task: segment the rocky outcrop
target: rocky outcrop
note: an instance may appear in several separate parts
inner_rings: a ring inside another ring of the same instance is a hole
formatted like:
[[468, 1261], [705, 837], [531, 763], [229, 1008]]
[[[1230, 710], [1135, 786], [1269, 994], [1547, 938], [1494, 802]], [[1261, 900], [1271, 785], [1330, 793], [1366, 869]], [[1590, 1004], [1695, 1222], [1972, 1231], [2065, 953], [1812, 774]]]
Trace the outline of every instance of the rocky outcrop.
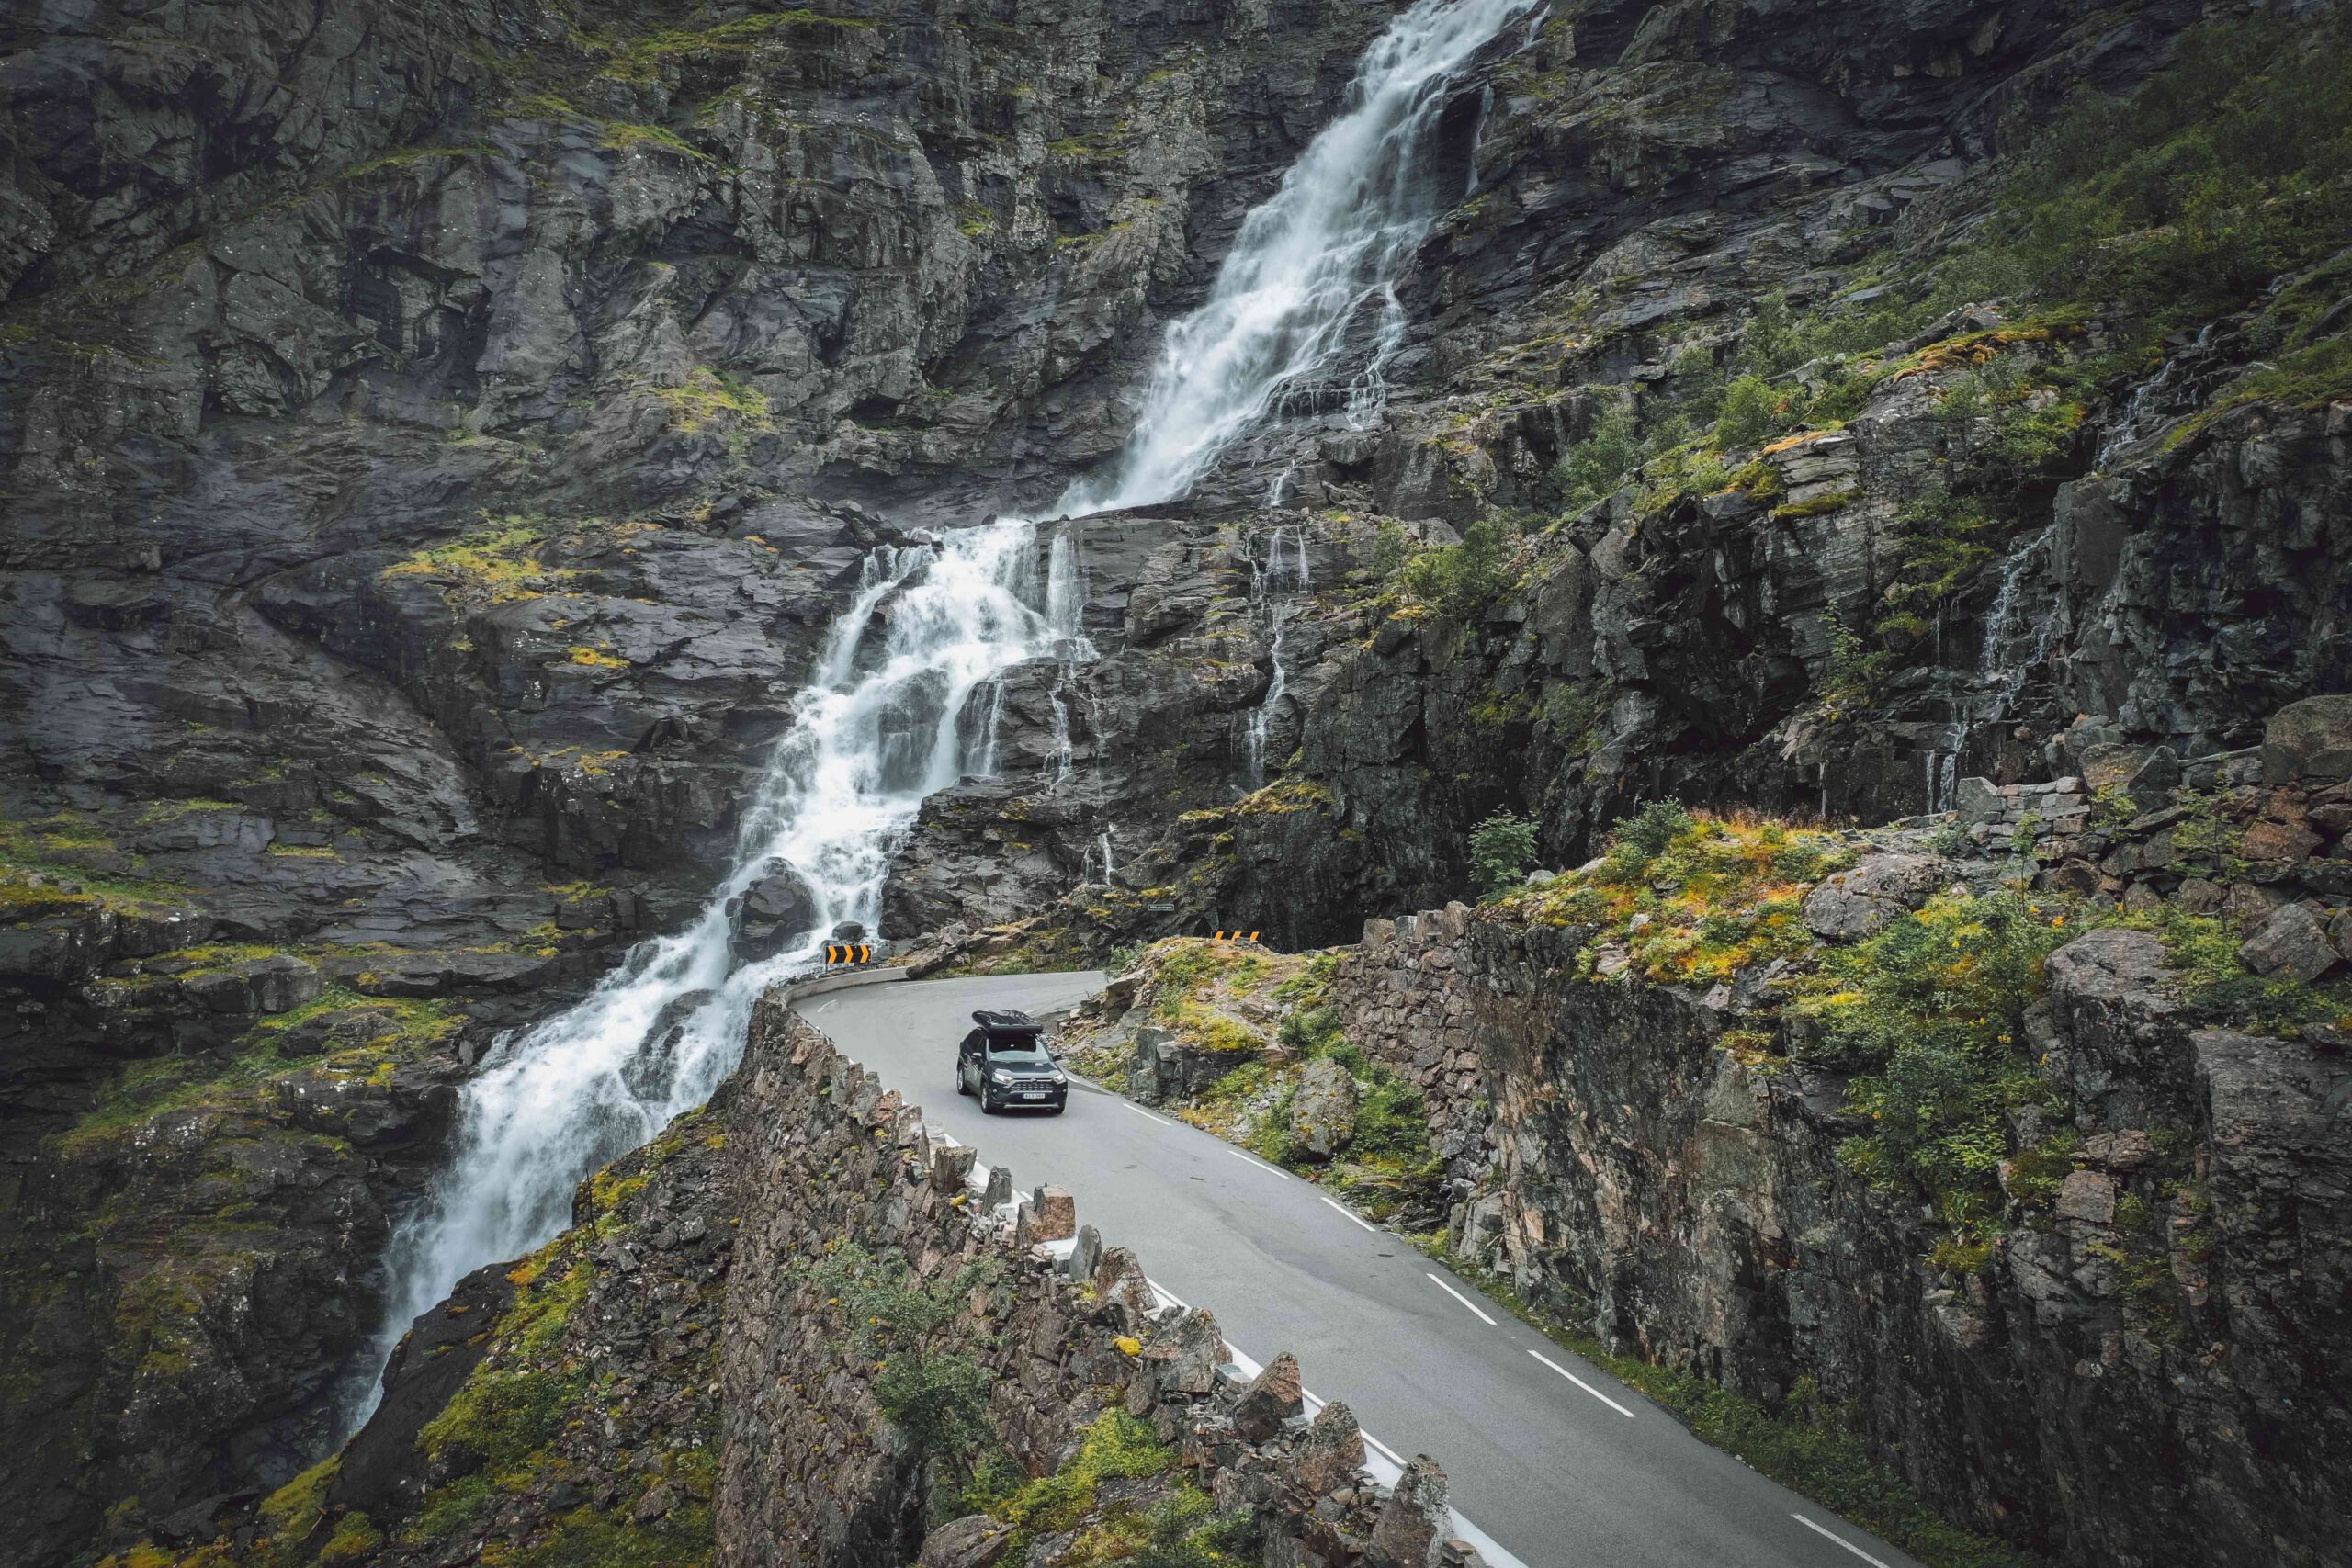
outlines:
[[397, 1209], [421, 1190], [445, 1151], [458, 1083], [497, 1030], [537, 1004], [514, 990], [557, 985], [573, 954], [273, 947], [221, 941], [236, 930], [201, 909], [92, 891], [62, 877], [5, 886], [0, 979], [11, 1019], [0, 1142], [9, 1196], [0, 1247], [0, 1348], [25, 1375], [0, 1387], [0, 1481], [17, 1503], [18, 1547], [28, 1562], [63, 1560], [96, 1538], [102, 1516], [134, 1532], [222, 1495], [265, 1490], [306, 1467], [334, 1438], [334, 1409], [375, 1368], [365, 1360], [380, 1309], [380, 1259]]
[[2163, 943], [2143, 931], [2096, 930], [2051, 956], [2048, 999], [2027, 1017], [2029, 1056], [2056, 1105], [2024, 1100], [2009, 1114], [2025, 1139], [2002, 1169], [2007, 1223], [1982, 1258], [1939, 1250], [1937, 1211], [1862, 1179], [1843, 1148], [1861, 1130], [1840, 1076], [1756, 1045], [1757, 1012], [1729, 989], [1585, 978], [1590, 929], [1520, 919], [1505, 910], [1374, 925], [1333, 983], [1352, 1041], [1418, 1076], [1442, 1118], [1476, 1117], [1475, 1139], [1453, 1148], [1452, 1245], [1619, 1348], [1685, 1367], [1770, 1404], [1805, 1385], [1841, 1404], [1916, 1486], [1962, 1521], [2083, 1562], [2344, 1562], [2329, 1525], [2352, 1439], [2328, 1366], [2345, 1354], [2335, 1289], [2352, 1236], [2341, 1155], [2314, 1144], [2351, 1078], [2324, 1034], [2297, 1042], [2199, 1025]]
[[[431, 1157], [447, 1090], [494, 1031], [562, 1003], [635, 941], [687, 919], [734, 852], [747, 796], [868, 556], [999, 510], [1036, 511], [1125, 437], [1137, 370], [1331, 107], [1388, 8], [1359, 3], [1125, 8], [1045, 0], [1010, 17], [854, 5], [780, 11], [360, 1], [323, 18], [266, 0], [232, 15], [102, 4], [28, 19], [0, 72], [12, 151], [0, 203], [0, 871], [11, 1263], [1, 1313], [55, 1340], [65, 1372], [4, 1416], [44, 1561], [133, 1485], [151, 1517], [209, 1489], [274, 1482], [307, 1442], [368, 1247]], [[2213, 232], [2153, 314], [2105, 273], [2036, 292], [2005, 254], [2005, 174], [2064, 103], [2144, 81], [2202, 9], [2183, 0], [1791, 7], [1576, 0], [1512, 26], [1441, 106], [1434, 161], [1450, 205], [1386, 311], [1360, 312], [1357, 382], [1299, 386], [1185, 499], [1046, 530], [1082, 562], [1084, 638], [991, 683], [966, 717], [995, 728], [995, 767], [933, 797], [896, 856], [878, 933], [977, 967], [1068, 962], [1150, 936], [1239, 927], [1295, 947], [1352, 937], [1364, 909], [1441, 908], [1464, 887], [1467, 833], [1497, 806], [1533, 818], [1548, 863], [1578, 863], [1623, 816], [1661, 796], [1873, 821], [1958, 806], [1978, 847], [2040, 856], [2038, 886], [2137, 911], [2223, 909], [2256, 978], [2330, 977], [2344, 945], [2340, 716], [2293, 705], [2352, 684], [2340, 635], [2347, 492], [2340, 215], [2328, 169], [2267, 186], [2245, 224], [2150, 220], [2111, 249]], [[1347, 1004], [1462, 1171], [1489, 1102], [1453, 937], [1417, 923], [1374, 958], [1390, 991]], [[237, 1378], [147, 1356], [110, 1303], [231, 1165], [197, 1299]], [[1863, 865], [1803, 914], [1822, 941], [1863, 942], [1917, 894], [1912, 871]], [[2286, 54], [2193, 58], [2165, 100], [2206, 114], [2281, 79]], [[1269, 1047], [1218, 1048], [1151, 1041], [1151, 1092], [1193, 1097]], [[133, 1479], [107, 1438], [130, 1361], [174, 1415]], [[794, 936], [800, 892], [772, 877], [732, 913], [745, 959]], [[246, 1289], [266, 1257], [345, 1302], [296, 1311]], [[62, 1398], [78, 1461], [18, 1438]], [[2278, 118], [2325, 148], [2326, 84]], [[2292, 7], [2293, 28], [2335, 39], [2325, 6]]]
[[[1364, 1445], [1343, 1404], [1306, 1414], [1294, 1357], [1237, 1380], [1211, 1314], [1157, 1303], [1134, 1256], [1074, 1225], [1070, 1197], [1053, 1189], [991, 1209], [969, 1149], [948, 1143], [772, 994], [756, 1013], [745, 1066], [718, 1099], [581, 1187], [571, 1230], [528, 1258], [480, 1270], [413, 1328], [393, 1362], [379, 1409], [344, 1452], [259, 1505], [221, 1498], [186, 1511], [136, 1561], [201, 1562], [203, 1547], [277, 1561], [426, 1563], [492, 1552], [554, 1562], [626, 1550], [677, 1562], [987, 1563], [1016, 1543], [1055, 1560], [1115, 1521], [1170, 1517], [1177, 1544], [1211, 1517], [1302, 1563], [1433, 1563], [1447, 1521], [1443, 1472], [1424, 1456], [1387, 1499], [1361, 1473]], [[964, 1473], [951, 1455], [918, 1447], [889, 1379], [890, 1361], [920, 1351], [933, 1367], [972, 1366], [990, 1450], [1012, 1468], [997, 1496], [1003, 1520], [977, 1512], [933, 1528], [926, 1504]], [[837, 1296], [876, 1276], [827, 1274], [826, 1260], [855, 1256], [942, 1305], [928, 1337], [862, 1348]], [[1033, 1476], [1052, 1489], [1050, 1510], [1023, 1489]], [[594, 1397], [601, 1417], [576, 1419], [579, 1402]]]

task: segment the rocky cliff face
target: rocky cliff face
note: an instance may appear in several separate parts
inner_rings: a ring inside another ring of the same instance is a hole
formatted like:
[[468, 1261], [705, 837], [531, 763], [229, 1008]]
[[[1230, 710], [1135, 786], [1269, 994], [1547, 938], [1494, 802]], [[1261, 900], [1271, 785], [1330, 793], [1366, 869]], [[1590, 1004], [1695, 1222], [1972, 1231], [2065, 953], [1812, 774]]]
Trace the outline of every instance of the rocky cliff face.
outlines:
[[[5, 773], [9, 1202], [6, 1314], [30, 1375], [6, 1391], [9, 1488], [49, 1561], [90, 1538], [106, 1508], [157, 1518], [212, 1492], [280, 1479], [322, 1444], [330, 1393], [369, 1330], [387, 1213], [413, 1193], [438, 1152], [447, 1093], [496, 1030], [548, 1008], [700, 897], [731, 848], [741, 801], [868, 547], [1046, 486], [1122, 435], [1119, 400], [1156, 317], [1198, 289], [1239, 214], [1319, 122], [1377, 16], [1372, 10], [973, 13], [492, 10], [451, 5], [303, 15], [81, 8], [10, 24], [0, 423], [6, 473]], [[161, 1292], [166, 1335], [207, 1348], [151, 1354], [143, 1300]]]
[[[0, 1319], [50, 1373], [0, 1387], [0, 1453], [40, 1558], [296, 1468], [372, 1312], [379, 1239], [433, 1166], [458, 1083], [498, 1032], [571, 998], [636, 939], [674, 926], [730, 854], [744, 797], [869, 549], [1045, 501], [1120, 444], [1160, 326], [1200, 297], [1240, 220], [1330, 114], [1385, 9], [1358, 3], [968, 8], [477, 6], [52, 8], [5, 24], [7, 175], [0, 181], [0, 987], [7, 995]], [[2347, 511], [2340, 22], [2316, 3], [2205, 15], [2186, 0], [1788, 7], [1577, 0], [1511, 26], [1449, 92], [1434, 132], [1447, 213], [1397, 290], [1403, 335], [1375, 387], [1302, 385], [1182, 502], [1065, 525], [1087, 577], [1087, 639], [987, 689], [1000, 768], [936, 796], [895, 862], [884, 929], [967, 964], [1047, 963], [1166, 932], [1241, 925], [1295, 945], [1352, 936], [1364, 909], [1436, 905], [1463, 889], [1467, 829], [1498, 805], [1534, 818], [1549, 861], [1579, 861], [1612, 821], [1657, 796], [1877, 820], [1952, 807], [1964, 776], [2013, 784], [2242, 750], [2284, 704], [2346, 685], [2339, 570]], [[2085, 107], [2165, 73], [2129, 110]]]
[[[1016, 1551], [1041, 1561], [1239, 1546], [1329, 1568], [1465, 1561], [1445, 1536], [1445, 1478], [1423, 1458], [1383, 1502], [1361, 1472], [1364, 1445], [1344, 1404], [1305, 1415], [1297, 1362], [1285, 1354], [1246, 1383], [1230, 1378], [1213, 1316], [1158, 1303], [1135, 1256], [1079, 1226], [1067, 1192], [998, 1202], [1010, 1173], [975, 1171], [973, 1150], [933, 1139], [920, 1118], [775, 997], [755, 1020], [744, 1069], [714, 1101], [581, 1188], [573, 1229], [530, 1258], [481, 1269], [413, 1327], [390, 1369], [382, 1407], [343, 1452], [264, 1500], [210, 1499], [113, 1563], [435, 1563], [476, 1555], [536, 1565], [598, 1562], [980, 1565]], [[936, 1428], [902, 1398], [910, 1378], [927, 1390], [965, 1386], [975, 1426]]]
[[[2163, 186], [2159, 163], [2319, 96], [2326, 12], [2245, 32], [2205, 30], [2135, 109], [2101, 116], [2078, 105], [2132, 86], [2174, 50], [2188, 7], [1968, 9], [1903, 21], [1886, 55], [1737, 8], [1702, 26], [1690, 7], [1583, 6], [1534, 32], [1459, 124], [1472, 190], [1422, 258], [1413, 347], [1369, 429], [1335, 409], [1269, 428], [1202, 495], [1235, 506], [1232, 551], [1268, 563], [1300, 539], [1321, 570], [1261, 591], [1295, 627], [1276, 657], [1274, 616], [1231, 576], [1210, 615], [1257, 671], [1238, 703], [1268, 709], [1284, 792], [1222, 818], [1166, 821], [1145, 768], [1172, 728], [1151, 703], [1112, 702], [1089, 814], [1116, 828], [1118, 873], [1065, 913], [1069, 930], [1133, 934], [1239, 924], [1295, 943], [1342, 940], [1363, 905], [1438, 899], [1461, 885], [1469, 827], [1498, 805], [1533, 816], [1549, 854], [1577, 860], [1612, 819], [1659, 795], [1876, 821], [1947, 807], [1961, 775], [2016, 782], [2079, 773], [2096, 747], [2159, 744], [2188, 757], [2248, 745], [2279, 705], [2345, 684], [2334, 536], [2346, 511], [2341, 257], [2348, 231], [2333, 194], [2300, 208], [2312, 231], [2171, 256], [2120, 211]], [[1102, 671], [1072, 681], [1132, 693], [1140, 661], [1161, 689], [1193, 646], [1157, 652], [1161, 599], [1120, 626], [1128, 583], [1114, 552]], [[1250, 782], [1248, 734], [1229, 707], [1216, 735], [1230, 788]], [[2100, 237], [2078, 254], [2053, 235], [2071, 224]], [[1196, 749], [1204, 728], [1182, 709], [1166, 716]]]
[[1064, 1034], [1082, 1069], [1251, 1147], [1415, 1232], [1610, 1352], [1736, 1393], [1811, 1431], [1831, 1412], [1950, 1520], [2070, 1562], [2342, 1562], [2330, 1525], [2348, 1450], [2340, 1380], [2347, 1221], [2337, 1122], [2352, 1012], [2352, 912], [2345, 908], [2349, 704], [2322, 697], [2282, 709], [2258, 746], [2182, 764], [2166, 750], [2108, 747], [2091, 775], [2020, 787], [1960, 780], [1961, 811], [1930, 826], [1838, 832], [1652, 807], [1574, 873], [1539, 873], [1493, 901], [1367, 921], [1361, 942], [1308, 959], [1182, 938], [1157, 944], [1075, 1017]]

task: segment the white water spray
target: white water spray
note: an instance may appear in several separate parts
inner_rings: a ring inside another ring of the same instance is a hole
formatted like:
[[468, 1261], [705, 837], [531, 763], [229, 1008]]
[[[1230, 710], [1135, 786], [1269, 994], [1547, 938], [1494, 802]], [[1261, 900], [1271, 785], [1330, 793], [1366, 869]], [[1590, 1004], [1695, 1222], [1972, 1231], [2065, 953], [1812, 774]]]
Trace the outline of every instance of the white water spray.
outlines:
[[[1035, 574], [1035, 525], [1012, 521], [958, 533], [942, 546], [881, 549], [867, 560], [857, 597], [842, 615], [745, 814], [731, 872], [685, 930], [640, 944], [580, 1004], [498, 1043], [461, 1101], [455, 1158], [425, 1204], [398, 1229], [387, 1258], [395, 1286], [377, 1366], [407, 1326], [474, 1267], [529, 1251], [567, 1224], [571, 1190], [585, 1174], [650, 1138], [673, 1117], [705, 1100], [738, 1060], [752, 1004], [770, 983], [807, 964], [837, 921], [876, 922], [889, 857], [925, 797], [994, 753], [994, 736], [962, 733], [967, 697], [1017, 662], [1048, 654], [1062, 639], [1049, 618], [1013, 590]], [[808, 929], [772, 957], [738, 965], [731, 904], [779, 862], [787, 863], [808, 893]]]
[[1534, 0], [1420, 0], [1367, 49], [1349, 92], [1347, 112], [1317, 135], [1270, 199], [1248, 215], [1203, 307], [1170, 328], [1132, 434], [1114, 473], [1070, 486], [1059, 506], [1069, 515], [1153, 503], [1183, 495], [1233, 440], [1253, 427], [1291, 384], [1329, 373], [1343, 350], [1350, 323], [1367, 304], [1379, 309], [1373, 355], [1350, 389], [1351, 418], [1368, 422], [1385, 395], [1385, 367], [1403, 338], [1403, 318], [1392, 287], [1453, 195], [1433, 189], [1431, 133], [1452, 76]]
[[[1035, 525], [1016, 518], [956, 534], [947, 542], [875, 551], [749, 804], [730, 873], [684, 931], [641, 943], [580, 1004], [497, 1043], [460, 1104], [454, 1160], [424, 1204], [400, 1225], [387, 1257], [393, 1290], [373, 1372], [408, 1325], [472, 1269], [526, 1253], [561, 1231], [575, 1183], [707, 1097], [738, 1060], [752, 1003], [774, 981], [807, 964], [831, 926], [845, 919], [875, 924], [889, 861], [927, 795], [998, 763], [993, 722], [1004, 671], [1029, 660], [1058, 656], [1069, 674], [1095, 652], [1083, 636], [1084, 567], [1068, 529], [1055, 536], [1045, 582], [1037, 582]], [[1447, 79], [1534, 0], [1420, 0], [1366, 51], [1343, 116], [1319, 135], [1272, 198], [1246, 220], [1206, 305], [1171, 328], [1131, 439], [1113, 472], [1067, 491], [1057, 509], [1068, 517], [1177, 498], [1297, 379], [1331, 372], [1359, 307], [1376, 299], [1384, 309], [1373, 359], [1356, 383], [1385, 396], [1382, 370], [1404, 332], [1392, 281], [1434, 222], [1439, 204], [1427, 173], [1430, 139]], [[730, 906], [781, 861], [808, 886], [808, 929], [766, 959], [739, 964]], [[1056, 691], [1061, 778], [1071, 767], [1065, 703]], [[346, 1429], [374, 1406], [373, 1381], [356, 1398]], [[1108, 828], [1099, 842], [1106, 880], [1115, 873]]]

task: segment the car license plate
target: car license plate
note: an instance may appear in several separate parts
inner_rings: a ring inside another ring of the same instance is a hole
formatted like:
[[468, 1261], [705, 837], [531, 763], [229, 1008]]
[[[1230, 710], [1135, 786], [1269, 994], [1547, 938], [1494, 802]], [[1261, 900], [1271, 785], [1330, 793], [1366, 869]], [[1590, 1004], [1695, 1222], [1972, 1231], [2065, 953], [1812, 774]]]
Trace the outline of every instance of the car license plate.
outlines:
[[1023, 1091], [1018, 1097], [1024, 1100], [1042, 1100], [1049, 1098], [1049, 1091]]

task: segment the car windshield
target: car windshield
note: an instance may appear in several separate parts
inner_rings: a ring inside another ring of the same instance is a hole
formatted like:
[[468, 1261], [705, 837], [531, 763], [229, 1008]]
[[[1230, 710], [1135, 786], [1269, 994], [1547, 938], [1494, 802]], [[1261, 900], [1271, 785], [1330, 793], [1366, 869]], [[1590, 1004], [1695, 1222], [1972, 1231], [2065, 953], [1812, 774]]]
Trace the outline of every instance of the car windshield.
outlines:
[[1033, 1041], [1025, 1040], [999, 1043], [991, 1041], [988, 1048], [988, 1058], [990, 1063], [1012, 1066], [1043, 1066], [1050, 1065], [1052, 1058]]

